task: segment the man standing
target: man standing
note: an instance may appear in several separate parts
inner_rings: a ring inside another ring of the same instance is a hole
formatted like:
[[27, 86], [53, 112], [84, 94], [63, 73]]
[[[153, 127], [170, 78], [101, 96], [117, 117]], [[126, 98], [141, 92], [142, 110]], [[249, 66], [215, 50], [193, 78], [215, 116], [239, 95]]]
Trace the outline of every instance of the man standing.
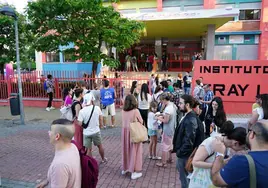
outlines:
[[206, 84], [205, 86], [204, 84], [204, 88], [203, 86], [205, 92], [204, 99], [205, 100], [200, 100], [200, 101], [202, 104], [202, 110], [206, 111], [207, 108], [211, 102], [214, 97], [214, 93], [212, 92], [210, 86], [211, 88], [211, 84]]
[[102, 126], [102, 114], [101, 109], [97, 106], [92, 105], [92, 96], [88, 95], [85, 95], [85, 101], [87, 102], [83, 109], [79, 110], [78, 121], [80, 125], [88, 123], [87, 127], [83, 130], [83, 141], [84, 145], [87, 149], [87, 154], [88, 156], [92, 156], [92, 141], [96, 147], [97, 146], [99, 150], [99, 154], [100, 154], [102, 159], [102, 163], [107, 161], [107, 160], [104, 156], [104, 151], [101, 138], [100, 129]]
[[77, 148], [71, 141], [74, 135], [75, 129], [73, 124], [69, 120], [63, 119], [60, 119], [53, 121], [49, 132], [50, 142], [55, 148], [55, 155], [53, 160], [49, 168], [48, 173], [47, 179], [43, 182], [38, 185], [37, 188], [43, 188], [49, 185], [49, 187], [54, 188], [64, 187], [65, 188], [76, 188], [81, 187], [81, 169], [80, 156]]
[[[226, 150], [225, 146], [222, 141], [217, 140], [215, 146], [216, 158], [214, 162], [212, 167], [211, 174], [212, 180], [214, 185], [218, 187], [228, 187], [245, 188], [249, 188], [251, 183], [255, 183], [254, 187], [262, 188], [267, 187], [268, 183], [268, 147], [268, 121], [260, 121], [253, 125], [249, 131], [247, 137], [247, 144], [251, 150], [248, 155], [253, 161], [252, 163], [248, 161], [245, 155], [239, 155], [232, 157], [228, 163], [223, 167], [224, 163], [224, 154]], [[255, 165], [255, 173], [253, 169], [253, 174], [250, 173], [252, 169], [249, 167]], [[251, 181], [253, 175], [256, 175], [256, 179], [252, 182]]]
[[181, 119], [178, 126], [176, 127], [173, 142], [173, 152], [175, 152], [177, 157], [177, 162], [176, 167], [179, 172], [180, 179], [181, 183], [181, 188], [186, 188], [188, 187], [188, 183], [187, 176], [188, 174], [185, 168], [186, 163], [189, 157], [197, 145], [195, 141], [199, 139], [196, 139], [196, 138], [198, 127], [197, 117], [195, 113], [192, 109], [194, 105], [194, 98], [190, 95], [182, 95], [180, 99], [179, 106], [180, 110], [184, 113], [184, 115]]
[[191, 82], [192, 82], [191, 78], [188, 71], [187, 73], [186, 71], [186, 74], [183, 78], [184, 86], [184, 90], [185, 94], [190, 95], [191, 86]]
[[104, 117], [103, 120], [104, 124], [104, 128], [108, 127], [107, 126], [107, 118], [110, 113], [111, 116], [112, 126], [111, 126], [112, 128], [115, 127], [115, 117], [116, 113], [115, 110], [115, 106], [114, 102], [116, 97], [116, 94], [114, 88], [110, 88], [109, 85], [109, 81], [105, 79], [103, 82], [104, 88], [103, 87], [100, 91], [101, 96], [102, 112]]
[[47, 75], [47, 80], [45, 81], [45, 85], [46, 91], [48, 95], [49, 99], [47, 106], [46, 111], [49, 111], [55, 109], [52, 105], [53, 98], [54, 88], [54, 84], [52, 75], [48, 74], [50, 75]]

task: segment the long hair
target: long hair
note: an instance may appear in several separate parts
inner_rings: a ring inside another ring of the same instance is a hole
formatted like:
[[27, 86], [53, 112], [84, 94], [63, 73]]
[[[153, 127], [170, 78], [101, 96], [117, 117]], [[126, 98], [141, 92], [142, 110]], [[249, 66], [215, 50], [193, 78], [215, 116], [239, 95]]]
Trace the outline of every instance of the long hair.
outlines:
[[133, 81], [132, 84], [130, 91], [131, 94], [133, 94], [134, 90], [137, 86], [137, 81]]
[[262, 105], [261, 105], [263, 109], [264, 114], [264, 118], [262, 119], [268, 119], [268, 94], [261, 94]]
[[142, 84], [141, 88], [141, 92], [140, 94], [141, 100], [145, 99], [142, 97], [144, 96], [146, 101], [148, 101], [148, 97], [147, 94], [149, 93], [149, 89], [147, 84], [146, 83]]
[[63, 93], [63, 100], [64, 102], [67, 96], [68, 96], [71, 89], [72, 88], [66, 87], [68, 88], [64, 88], [62, 95]]
[[215, 101], [218, 105], [218, 107], [214, 121], [215, 121], [215, 124], [219, 127], [221, 127], [226, 120], [226, 115], [221, 97], [215, 97], [211, 102], [209, 106], [207, 114], [210, 114], [212, 117], [213, 112], [212, 103]]
[[137, 108], [138, 104], [137, 106], [137, 101], [135, 97], [132, 95], [127, 95], [125, 99], [124, 104], [123, 110], [126, 111], [130, 111]]
[[162, 90], [160, 86], [157, 86], [155, 90], [154, 94], [156, 94], [160, 91]]

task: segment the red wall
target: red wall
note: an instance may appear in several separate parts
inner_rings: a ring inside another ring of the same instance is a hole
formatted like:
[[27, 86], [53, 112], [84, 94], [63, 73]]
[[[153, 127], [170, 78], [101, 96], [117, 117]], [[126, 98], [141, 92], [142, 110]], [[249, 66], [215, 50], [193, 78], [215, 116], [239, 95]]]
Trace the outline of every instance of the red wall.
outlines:
[[[228, 114], [240, 114], [251, 113], [251, 107], [255, 100], [255, 96], [259, 93], [268, 93], [268, 86], [267, 82], [268, 78], [268, 61], [252, 60], [223, 61], [219, 60], [215, 60], [207, 61], [204, 60], [200, 61], [196, 61], [195, 64], [193, 76], [193, 84], [197, 78], [201, 77], [205, 78], [204, 79], [203, 83], [207, 83], [212, 84], [212, 89], [214, 92], [215, 96], [218, 96], [222, 98], [224, 102], [225, 109]], [[204, 72], [204, 67], [211, 67], [211, 73]], [[248, 72], [250, 70], [250, 66], [252, 70], [251, 73], [244, 73], [244, 67]], [[238, 74], [237, 70], [238, 67], [243, 67], [238, 69], [241, 71]], [[224, 73], [223, 67], [226, 67], [226, 73]], [[256, 67], [258, 67], [259, 73], [256, 72]], [[233, 68], [233, 73], [230, 72], [232, 66]], [[241, 91], [245, 88], [244, 92]]]

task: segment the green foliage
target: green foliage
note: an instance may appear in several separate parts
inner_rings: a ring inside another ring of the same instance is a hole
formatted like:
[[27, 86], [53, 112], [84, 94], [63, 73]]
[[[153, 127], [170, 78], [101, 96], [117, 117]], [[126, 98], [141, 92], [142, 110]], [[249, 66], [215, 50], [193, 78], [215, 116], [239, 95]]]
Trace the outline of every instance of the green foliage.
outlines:
[[[15, 36], [15, 32], [14, 19], [10, 17], [6, 16], [0, 14], [0, 26], [1, 24], [0, 31], [0, 73], [1, 71], [2, 73], [4, 64], [8, 63], [11, 61], [16, 62], [16, 57]], [[19, 42], [20, 52], [20, 58], [22, 65], [27, 62], [34, 62], [34, 56], [35, 54], [34, 49], [31, 45], [32, 39], [33, 41], [33, 36], [31, 32], [27, 28], [26, 18], [24, 15], [20, 14], [17, 13], [18, 19]], [[0, 8], [7, 5], [8, 4], [0, 4]]]
[[119, 62], [102, 53], [100, 49], [102, 41], [106, 43], [108, 47], [115, 47], [118, 51], [122, 51], [140, 40], [144, 26], [143, 23], [122, 18], [118, 12], [116, 12], [112, 6], [108, 7], [102, 7], [102, 0], [40, 0], [38, 1], [28, 3], [28, 17], [31, 23], [31, 30], [34, 34], [36, 38], [34, 45], [38, 51], [59, 51], [58, 45], [66, 45], [70, 42], [74, 42], [74, 45], [78, 48], [69, 49], [65, 51], [72, 54], [74, 59], [78, 59], [82, 58], [84, 62], [89, 61], [99, 62], [103, 59], [105, 65], [112, 67], [118, 66]]

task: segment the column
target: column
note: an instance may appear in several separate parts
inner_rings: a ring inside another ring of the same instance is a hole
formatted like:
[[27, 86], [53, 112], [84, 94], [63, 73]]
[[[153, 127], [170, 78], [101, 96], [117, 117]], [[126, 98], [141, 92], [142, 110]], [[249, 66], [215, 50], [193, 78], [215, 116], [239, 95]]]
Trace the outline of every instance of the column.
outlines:
[[163, 4], [162, 0], [157, 0], [157, 11], [160, 12], [162, 11], [163, 5]]
[[158, 70], [161, 70], [162, 66], [161, 64], [162, 50], [162, 39], [160, 38], [156, 38], [155, 41], [155, 53], [157, 54], [158, 58], [158, 63], [159, 61], [158, 66]]
[[208, 28], [206, 38], [206, 60], [212, 60], [214, 59], [214, 55], [215, 39], [215, 25], [208, 25]]
[[215, 7], [215, 0], [204, 0], [204, 9], [214, 9]]
[[260, 23], [260, 31], [262, 32], [260, 36], [259, 47], [259, 60], [268, 60], [268, 2], [267, 0], [263, 0], [262, 3], [262, 8], [261, 12], [262, 12]]

